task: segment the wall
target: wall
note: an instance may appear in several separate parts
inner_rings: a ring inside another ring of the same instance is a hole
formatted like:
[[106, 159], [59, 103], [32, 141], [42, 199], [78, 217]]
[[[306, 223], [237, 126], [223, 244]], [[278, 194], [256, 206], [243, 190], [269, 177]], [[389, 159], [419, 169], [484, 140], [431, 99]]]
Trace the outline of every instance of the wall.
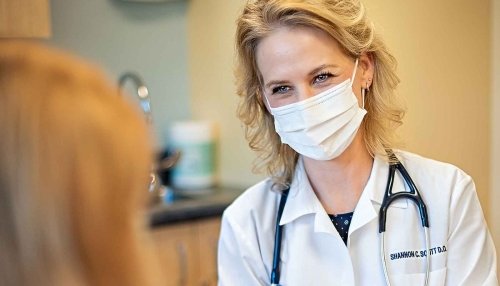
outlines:
[[[51, 7], [53, 35], [48, 42], [53, 45], [69, 50], [103, 66], [113, 79], [117, 79], [122, 72], [130, 70], [138, 72], [144, 79], [149, 88], [152, 104], [152, 111], [160, 145], [166, 145], [166, 133], [169, 123], [173, 120], [189, 118], [191, 114], [189, 103], [189, 84], [187, 70], [186, 12], [188, 1], [180, 1], [165, 3], [131, 3], [114, 0], [51, 0]], [[127, 84], [127, 89], [132, 92], [132, 84]]]
[[[492, 197], [490, 205], [491, 211], [492, 232], [497, 248], [497, 257], [500, 245], [500, 208], [498, 207], [500, 204], [500, 0], [493, 0], [492, 19], [492, 24], [493, 28], [491, 33], [493, 41], [492, 46], [493, 55], [492, 76], [492, 87], [493, 85], [491, 116], [492, 120], [492, 158], [491, 171]], [[500, 265], [498, 265], [498, 269], [500, 270]]]
[[244, 138], [244, 133], [240, 123], [236, 116], [236, 110], [238, 99], [235, 92], [233, 72], [234, 62], [233, 63], [234, 45], [235, 21], [244, 1], [240, 0], [190, 0], [188, 11], [188, 42], [189, 52], [188, 62], [190, 79], [191, 99], [191, 105], [194, 117], [200, 119], [208, 119], [215, 120], [220, 127], [219, 156], [219, 170], [220, 180], [223, 184], [239, 186], [249, 186], [260, 180], [263, 176], [251, 173], [252, 164], [255, 154], [250, 151]]
[[407, 149], [435, 159], [452, 163], [463, 169], [473, 177], [486, 215], [489, 209], [490, 177], [489, 169], [490, 159], [490, 94], [491, 87], [490, 66], [491, 61], [490, 30], [490, 1], [444, 0], [399, 1], [389, 0], [370, 0], [365, 2], [373, 19], [399, 61], [399, 73], [402, 81], [398, 92], [407, 102], [408, 112], [401, 133]]

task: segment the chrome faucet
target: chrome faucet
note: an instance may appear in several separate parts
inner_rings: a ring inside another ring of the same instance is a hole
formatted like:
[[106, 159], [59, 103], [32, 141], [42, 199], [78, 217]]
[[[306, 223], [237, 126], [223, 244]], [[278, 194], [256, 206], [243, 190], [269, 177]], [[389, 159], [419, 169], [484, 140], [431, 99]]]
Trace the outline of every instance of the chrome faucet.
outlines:
[[[148, 190], [150, 194], [150, 204], [156, 204], [160, 201], [166, 202], [173, 194], [171, 189], [162, 185], [158, 172], [164, 171], [172, 168], [178, 161], [180, 154], [178, 151], [170, 155], [161, 159], [152, 166], [150, 174], [150, 181]], [[131, 72], [124, 72], [119, 78], [119, 87], [121, 91], [128, 80], [132, 80], [135, 85], [137, 95], [139, 99], [139, 102], [145, 116], [147, 122], [151, 127], [153, 122], [149, 92], [142, 78], [137, 73]]]
[[[146, 122], [150, 125], [152, 125], [152, 121], [151, 106], [150, 101], [149, 92], [143, 80], [137, 73], [131, 72], [124, 72], [119, 78], [119, 87], [121, 92], [128, 79], [132, 80], [135, 85], [136, 91], [137, 97], [138, 95], [140, 105], [146, 118]], [[150, 182], [148, 190], [151, 195], [151, 203], [156, 203], [161, 187], [158, 175], [155, 170], [157, 168], [153, 166], [152, 170], [150, 173]]]
[[129, 79], [133, 81], [137, 90], [136, 92], [139, 99], [139, 102], [142, 109], [146, 118], [147, 124], [152, 124], [152, 118], [150, 98], [148, 89], [145, 84], [141, 77], [137, 73], [131, 72], [126, 72], [120, 76], [119, 81], [119, 86], [121, 90], [127, 81]]

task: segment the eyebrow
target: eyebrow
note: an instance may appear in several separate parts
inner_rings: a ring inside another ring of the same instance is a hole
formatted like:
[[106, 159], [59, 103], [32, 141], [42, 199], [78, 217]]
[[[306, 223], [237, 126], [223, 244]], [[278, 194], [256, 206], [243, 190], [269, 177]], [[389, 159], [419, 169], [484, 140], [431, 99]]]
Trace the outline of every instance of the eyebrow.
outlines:
[[271, 86], [276, 85], [281, 85], [289, 83], [288, 81], [278, 80], [273, 81], [275, 80], [271, 81], [265, 85], [265, 88], [271, 88]]
[[[338, 68], [339, 66], [340, 65], [330, 64], [324, 64], [315, 68], [308, 73], [309, 77], [310, 76], [317, 74], [320, 71], [326, 68]], [[289, 81], [283, 80], [274, 80], [265, 84], [265, 88], [271, 88], [271, 86], [276, 85], [281, 85], [289, 83]]]
[[318, 72], [324, 69], [329, 68], [339, 68], [339, 65], [331, 64], [324, 64], [314, 69], [310, 72], [309, 73], [310, 76], [317, 74]]

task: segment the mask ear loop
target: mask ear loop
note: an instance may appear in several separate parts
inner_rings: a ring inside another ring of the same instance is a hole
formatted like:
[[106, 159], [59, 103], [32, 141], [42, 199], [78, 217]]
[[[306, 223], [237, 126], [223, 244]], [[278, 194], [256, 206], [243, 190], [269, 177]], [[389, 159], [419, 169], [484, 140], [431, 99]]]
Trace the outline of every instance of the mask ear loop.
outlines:
[[[359, 58], [356, 58], [354, 70], [352, 75], [350, 85], [352, 89], [352, 87], [357, 70]], [[365, 89], [362, 88], [361, 92], [362, 94], [362, 107], [364, 110], [365, 100]]]
[[271, 106], [269, 101], [267, 97], [264, 93], [263, 91], [259, 92], [261, 93], [261, 97], [263, 97], [265, 101], [264, 104], [265, 106], [267, 102], [267, 106], [266, 107], [271, 114], [274, 115], [273, 112], [273, 107]]
[[358, 60], [360, 59], [356, 58], [355, 65], [353, 73], [351, 77], [350, 87], [352, 88], [352, 87], [356, 73], [357, 72], [358, 62]]
[[362, 96], [362, 109], [365, 109], [365, 95], [367, 90], [362, 88], [361, 90]]
[[267, 104], [267, 107], [268, 105], [270, 112], [272, 108], [266, 95], [262, 92], [262, 98], [263, 96], [265, 100]]

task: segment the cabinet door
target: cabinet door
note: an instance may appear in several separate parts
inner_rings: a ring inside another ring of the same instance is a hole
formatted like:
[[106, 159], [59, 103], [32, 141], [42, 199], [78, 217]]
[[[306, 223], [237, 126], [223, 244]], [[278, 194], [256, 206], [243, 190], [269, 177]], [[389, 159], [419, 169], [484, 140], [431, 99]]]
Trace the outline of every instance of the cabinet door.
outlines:
[[198, 244], [200, 267], [199, 285], [204, 286], [217, 286], [217, 250], [220, 228], [220, 218], [216, 218], [214, 219], [203, 220], [198, 223]]
[[164, 273], [166, 273], [167, 280], [168, 282], [166, 286], [186, 286], [195, 285], [199, 276], [198, 260], [197, 243], [196, 239], [197, 235], [196, 228], [189, 224], [179, 224], [159, 228], [153, 230], [153, 237], [156, 243], [158, 252]]

